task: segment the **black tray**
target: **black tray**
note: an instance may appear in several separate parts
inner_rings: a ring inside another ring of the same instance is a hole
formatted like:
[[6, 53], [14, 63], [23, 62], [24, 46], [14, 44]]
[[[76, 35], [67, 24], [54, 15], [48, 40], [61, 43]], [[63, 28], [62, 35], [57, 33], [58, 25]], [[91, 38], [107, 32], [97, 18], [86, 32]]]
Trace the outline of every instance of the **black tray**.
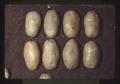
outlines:
[[[71, 5], [63, 4], [65, 5], [55, 4], [47, 4], [39, 5], [41, 4], [37, 4], [35, 5], [6, 5], [5, 8], [5, 64], [9, 69], [11, 73], [11, 79], [38, 79], [41, 73], [48, 73], [54, 77], [54, 79], [111, 79], [115, 77], [115, 11], [114, 6], [110, 5], [81, 5], [83, 4], [77, 5]], [[23, 48], [26, 41], [30, 40], [34, 40], [38, 42], [39, 43], [41, 52], [42, 52], [44, 40], [48, 39], [45, 35], [44, 31], [43, 30], [43, 21], [42, 22], [41, 30], [40, 31], [37, 37], [32, 39], [27, 36], [26, 36], [24, 28], [25, 28], [25, 17], [27, 12], [30, 11], [34, 10], [39, 12], [41, 15], [43, 20], [44, 20], [44, 18], [45, 14], [48, 9], [48, 5], [50, 5], [52, 9], [54, 9], [58, 12], [60, 19], [61, 23], [59, 29], [59, 33], [58, 31], [57, 37], [54, 38], [58, 44], [58, 45], [60, 49], [60, 61], [57, 68], [54, 70], [48, 71], [44, 69], [42, 62], [40, 64], [37, 70], [35, 71], [30, 71], [26, 68], [23, 56]], [[66, 42], [70, 39], [68, 38], [64, 35], [63, 30], [62, 22], [64, 13], [70, 9], [72, 9], [76, 11], [80, 16], [80, 22], [81, 20], [80, 27], [80, 31], [77, 37], [74, 38], [78, 41], [80, 50], [80, 62], [79, 66], [75, 70], [71, 71], [65, 68], [62, 57], [62, 51]], [[83, 65], [82, 59], [83, 55], [82, 56], [83, 48], [84, 44], [89, 40], [93, 40], [99, 45], [101, 52], [100, 58], [101, 58], [99, 66], [95, 69], [91, 70], [86, 69]], [[86, 12], [91, 9], [95, 10], [99, 15], [101, 19], [102, 23], [101, 24], [101, 29], [100, 34], [97, 38], [93, 39], [89, 39], [85, 36], [84, 32], [83, 19]]]

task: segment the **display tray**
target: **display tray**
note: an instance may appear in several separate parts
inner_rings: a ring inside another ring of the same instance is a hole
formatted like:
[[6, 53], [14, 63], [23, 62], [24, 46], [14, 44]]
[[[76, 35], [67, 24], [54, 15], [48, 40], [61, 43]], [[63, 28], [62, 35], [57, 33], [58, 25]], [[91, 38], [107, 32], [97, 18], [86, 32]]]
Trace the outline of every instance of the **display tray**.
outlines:
[[[9, 5], [5, 5], [5, 66], [9, 68], [10, 74], [10, 79], [38, 79], [39, 76], [43, 73], [47, 73], [51, 75], [55, 79], [113, 79], [115, 76], [115, 11], [114, 6], [110, 5], [96, 5], [88, 4], [84, 5], [80, 4], [79, 5], [65, 4], [34, 4], [29, 5], [27, 4], [17, 5], [7, 4]], [[59, 47], [60, 51], [60, 60], [56, 69], [48, 71], [44, 69], [42, 62], [40, 62], [40, 64], [36, 70], [35, 71], [31, 71], [27, 69], [24, 59], [23, 54], [23, 50], [25, 42], [29, 40], [35, 40], [39, 45], [42, 53], [44, 41], [48, 39], [45, 34], [43, 28], [43, 22], [46, 11], [47, 12], [49, 5], [51, 8], [49, 9], [54, 9], [58, 12], [60, 20], [60, 25], [59, 30], [57, 35], [54, 39], [55, 39]], [[78, 40], [80, 52], [79, 65], [76, 69], [71, 71], [66, 68], [63, 62], [62, 56], [62, 52], [65, 44], [70, 38], [66, 37], [63, 32], [63, 24], [62, 26], [64, 12], [70, 9], [74, 10], [79, 14], [80, 18], [80, 32], [74, 39]], [[82, 57], [83, 59], [83, 48], [85, 43], [89, 41], [90, 40], [91, 40], [95, 41], [98, 45], [100, 49], [100, 61], [98, 67], [92, 70], [90, 70], [84, 67]], [[90, 10], [95, 10], [98, 14], [99, 15], [101, 20], [100, 33], [98, 37], [93, 39], [90, 39], [85, 36], [84, 29], [83, 21], [85, 13]], [[28, 37], [25, 33], [25, 21], [26, 13], [33, 10], [37, 11], [41, 14], [42, 18], [42, 25], [39, 33], [36, 38], [32, 38]]]

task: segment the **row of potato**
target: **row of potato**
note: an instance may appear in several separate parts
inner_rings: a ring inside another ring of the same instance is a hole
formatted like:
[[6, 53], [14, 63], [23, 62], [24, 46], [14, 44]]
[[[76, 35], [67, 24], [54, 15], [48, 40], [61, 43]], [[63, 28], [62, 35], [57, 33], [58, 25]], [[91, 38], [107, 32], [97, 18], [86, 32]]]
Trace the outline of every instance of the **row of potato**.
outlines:
[[[61, 57], [59, 53], [59, 49], [57, 44], [55, 40], [53, 39], [49, 39], [45, 41], [43, 47], [43, 51], [42, 53], [39, 48], [37, 42], [33, 41], [28, 41], [25, 43], [24, 50], [24, 57], [26, 65], [28, 69], [33, 71], [33, 70], [37, 69], [38, 66], [40, 62], [40, 58], [41, 52], [42, 54], [42, 61], [43, 65], [46, 70], [52, 70], [56, 68], [59, 61], [59, 57], [60, 59]], [[80, 52], [78, 44], [76, 40], [75, 39], [71, 39], [65, 44], [62, 54], [63, 61], [67, 69], [71, 70], [75, 69], [78, 65], [80, 57], [81, 59], [80, 53], [82, 52]], [[97, 44], [93, 41], [91, 41], [87, 42], [84, 46], [83, 51], [83, 63], [86, 68], [91, 69], [95, 68], [98, 62], [98, 54], [99, 52]]]
[[[37, 69], [40, 62], [41, 53], [42, 53], [42, 61], [43, 65], [46, 70], [52, 70], [56, 68], [60, 58], [59, 51], [59, 49], [56, 42], [53, 38], [57, 35], [60, 24], [59, 17], [56, 11], [57, 10], [48, 10], [45, 16], [44, 21], [44, 31], [47, 37], [50, 38], [45, 41], [43, 47], [43, 52], [41, 52], [38, 46], [37, 42], [32, 40], [33, 41], [28, 41], [25, 43], [23, 52], [25, 63], [28, 69], [32, 71]], [[64, 14], [63, 21], [63, 26], [64, 34], [69, 38], [73, 38], [66, 43], [64, 47], [62, 56], [64, 64], [65, 65], [67, 69], [71, 70], [75, 69], [78, 65], [80, 57], [81, 57], [80, 54], [79, 47], [77, 41], [72, 37], [76, 37], [76, 36], [80, 30], [80, 25], [81, 19], [80, 19], [78, 14], [73, 10], [69, 10]], [[99, 55], [99, 50], [97, 44], [93, 41], [88, 41], [90, 42], [85, 43], [83, 50], [83, 63], [85, 67], [89, 69], [93, 69], [97, 67]], [[84, 18], [84, 23], [85, 35], [89, 38], [96, 38], [99, 32], [99, 17], [95, 11], [91, 10], [87, 12]], [[27, 13], [25, 21], [25, 31], [27, 36], [32, 37], [32, 38], [37, 36], [37, 35], [40, 30], [40, 28], [42, 21], [41, 17], [39, 13], [35, 11], [31, 11]], [[52, 77], [48, 74], [44, 73], [38, 78], [43, 79], [52, 79]]]
[[[69, 11], [65, 12], [63, 19], [63, 27], [64, 33], [67, 37], [71, 38], [76, 36], [80, 30], [80, 25], [81, 19], [77, 13], [73, 10], [67, 10]], [[48, 10], [45, 16], [44, 21], [44, 31], [47, 37], [49, 38], [53, 38], [57, 35], [59, 28], [60, 24], [59, 15], [58, 15], [56, 10]], [[26, 33], [29, 37], [33, 37], [37, 36], [37, 35], [39, 32], [41, 28], [42, 19], [39, 13], [35, 11], [31, 11], [27, 13], [25, 21], [25, 29]], [[87, 12], [84, 17], [84, 23], [85, 35], [90, 38], [93, 38], [97, 36], [98, 35], [99, 27], [99, 20], [100, 22], [98, 14], [95, 11], [91, 10]]]

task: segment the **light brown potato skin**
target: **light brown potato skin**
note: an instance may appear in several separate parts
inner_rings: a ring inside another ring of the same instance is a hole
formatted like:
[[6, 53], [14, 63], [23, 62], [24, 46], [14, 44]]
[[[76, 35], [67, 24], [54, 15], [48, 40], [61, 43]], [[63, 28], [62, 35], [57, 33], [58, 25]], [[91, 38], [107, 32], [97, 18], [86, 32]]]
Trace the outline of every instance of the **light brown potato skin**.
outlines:
[[52, 39], [49, 39], [44, 42], [43, 51], [42, 61], [45, 69], [47, 70], [51, 70], [55, 68], [56, 68], [57, 64], [58, 64], [59, 56], [59, 51], [56, 41]]
[[99, 32], [100, 20], [98, 15], [95, 11], [91, 10], [87, 12], [84, 18], [84, 22], [85, 34], [88, 38], [93, 38], [97, 37], [97, 36]]
[[48, 74], [44, 73], [40, 75], [39, 79], [52, 79], [52, 77]]
[[23, 51], [25, 63], [28, 69], [32, 71], [36, 69], [38, 67], [40, 59], [40, 52], [38, 44], [34, 41], [27, 41], [24, 46], [24, 53]]
[[96, 68], [96, 67], [98, 63], [99, 56], [99, 52], [97, 44], [93, 41], [91, 41], [87, 42], [84, 46], [83, 53], [83, 63], [85, 67], [89, 69], [93, 69]]
[[27, 36], [31, 37], [35, 37], [39, 32], [39, 31], [41, 24], [41, 17], [38, 12], [34, 11], [31, 11], [26, 14], [25, 23], [25, 31]]
[[54, 10], [48, 10], [45, 16], [44, 23], [44, 31], [46, 35], [48, 38], [52, 38], [55, 37], [58, 31], [59, 23], [59, 18], [57, 12]]
[[77, 43], [76, 40], [72, 39], [70, 40], [66, 43], [64, 48], [63, 51], [63, 60], [65, 65], [67, 69], [71, 70], [75, 69], [78, 65], [79, 59], [79, 48]]
[[5, 72], [5, 78], [8, 79], [9, 79], [9, 77], [10, 75], [8, 70], [7, 67], [4, 68]]
[[67, 37], [72, 38], [70, 37], [74, 37], [78, 34], [80, 26], [80, 20], [79, 16], [76, 12], [72, 10], [68, 10], [64, 15], [63, 22], [63, 27], [64, 33]]

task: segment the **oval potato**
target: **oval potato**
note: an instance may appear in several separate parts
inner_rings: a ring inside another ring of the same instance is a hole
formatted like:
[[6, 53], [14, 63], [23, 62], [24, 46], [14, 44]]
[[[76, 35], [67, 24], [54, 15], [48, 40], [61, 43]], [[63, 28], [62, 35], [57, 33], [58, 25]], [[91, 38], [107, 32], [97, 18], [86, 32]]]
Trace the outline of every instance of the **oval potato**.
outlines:
[[45, 16], [44, 23], [44, 29], [45, 33], [48, 38], [52, 38], [55, 37], [58, 31], [59, 22], [59, 18], [57, 12], [54, 10], [48, 10]]
[[4, 68], [5, 72], [5, 78], [8, 79], [9, 79], [10, 74], [9, 73], [8, 69], [6, 67]]
[[99, 17], [95, 11], [91, 10], [92, 11], [88, 11], [85, 16], [84, 18], [84, 22], [85, 34], [88, 38], [93, 38], [97, 37], [97, 36], [99, 32], [99, 28], [100, 22], [99, 24], [100, 20], [99, 22]]
[[97, 44], [93, 41], [90, 41], [86, 43], [83, 50], [83, 63], [86, 68], [91, 69], [96, 68], [97, 64], [98, 64], [99, 52]]
[[59, 57], [59, 51], [56, 41], [52, 39], [49, 39], [44, 42], [43, 51], [42, 61], [45, 68], [45, 69], [50, 70], [54, 69], [54, 67], [55, 69], [58, 63]]
[[38, 34], [41, 24], [41, 17], [38, 12], [35, 11], [31, 11], [27, 13], [25, 21], [25, 29], [26, 35], [28, 35], [30, 37], [34, 37]]
[[40, 51], [38, 45], [35, 41], [27, 41], [24, 46], [24, 57], [25, 63], [28, 69], [33, 71], [34, 70], [36, 69], [39, 64], [40, 58]]
[[52, 78], [49, 74], [43, 73], [42, 73], [39, 78], [40, 79], [52, 79]]
[[74, 37], [78, 34], [80, 25], [80, 20], [79, 16], [76, 12], [72, 10], [68, 10], [64, 15], [63, 22], [63, 27], [64, 33], [67, 37], [72, 38], [70, 37]]
[[79, 60], [79, 48], [77, 43], [76, 40], [72, 39], [70, 40], [66, 43], [64, 48], [63, 51], [63, 60], [66, 67], [66, 68], [71, 70], [76, 68], [78, 66]]

